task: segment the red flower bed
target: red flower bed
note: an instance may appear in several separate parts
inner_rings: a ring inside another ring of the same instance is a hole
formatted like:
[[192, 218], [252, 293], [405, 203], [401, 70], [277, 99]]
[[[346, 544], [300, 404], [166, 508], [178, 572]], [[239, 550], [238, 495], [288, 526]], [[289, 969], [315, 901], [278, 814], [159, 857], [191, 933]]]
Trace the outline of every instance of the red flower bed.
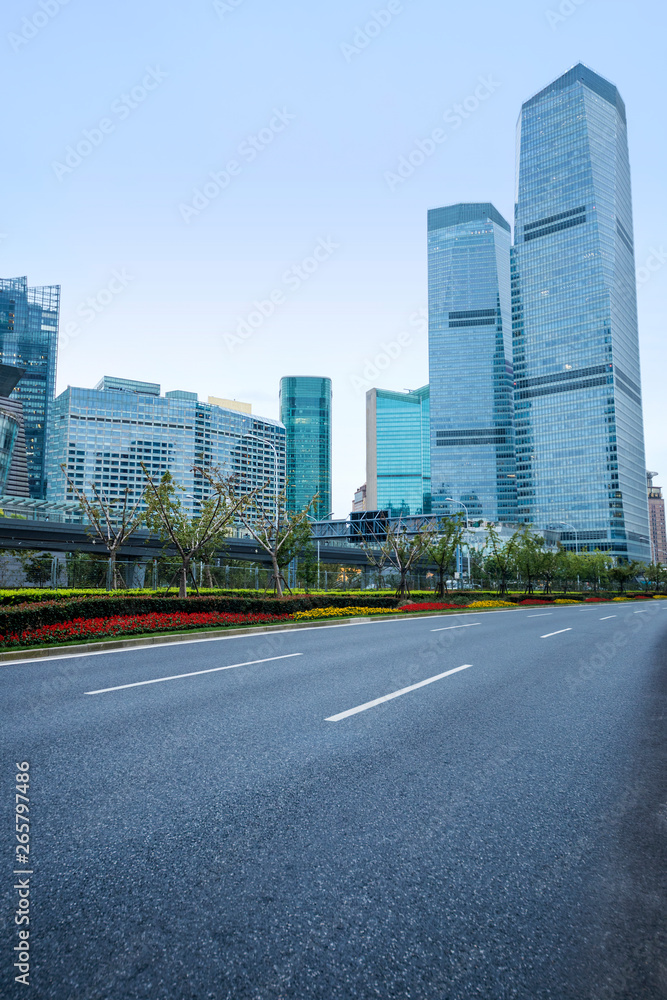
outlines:
[[403, 612], [412, 611], [427, 611], [434, 610], [457, 609], [466, 606], [464, 605], [445, 603], [420, 603], [416, 604], [410, 604], [402, 606], [399, 610]]
[[517, 603], [521, 605], [541, 605], [546, 604], [553, 603], [553, 600], [545, 598], [544, 599], [538, 598], [526, 598]]
[[76, 619], [26, 630], [20, 633], [0, 636], [0, 643], [4, 646], [27, 646], [45, 643], [56, 643], [74, 640], [95, 640], [107, 637], [179, 630], [199, 629], [211, 626], [250, 625], [270, 623], [293, 619], [291, 614], [281, 614], [205, 612], [194, 613], [174, 612], [130, 615], [116, 615], [104, 618]]
[[600, 603], [598, 602], [606, 603], [607, 599], [605, 599], [598, 597], [588, 597], [584, 599], [585, 604], [586, 603]]

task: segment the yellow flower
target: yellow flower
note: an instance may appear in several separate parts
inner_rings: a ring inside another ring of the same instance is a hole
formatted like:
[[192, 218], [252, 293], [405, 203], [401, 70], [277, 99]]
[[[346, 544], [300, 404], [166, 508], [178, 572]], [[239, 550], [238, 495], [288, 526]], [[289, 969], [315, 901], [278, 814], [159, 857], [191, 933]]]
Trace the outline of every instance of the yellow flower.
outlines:
[[347, 616], [364, 616], [378, 614], [389, 614], [396, 613], [396, 609], [391, 608], [357, 607], [351, 606], [349, 607], [329, 607], [297, 612], [293, 616], [295, 620], [311, 620], [334, 617]]

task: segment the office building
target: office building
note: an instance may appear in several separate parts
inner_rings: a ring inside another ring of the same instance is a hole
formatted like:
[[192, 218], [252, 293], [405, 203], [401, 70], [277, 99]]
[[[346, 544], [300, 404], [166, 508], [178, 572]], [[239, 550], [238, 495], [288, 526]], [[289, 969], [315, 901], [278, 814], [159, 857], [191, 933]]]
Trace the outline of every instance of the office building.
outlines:
[[280, 380], [279, 400], [281, 421], [286, 431], [287, 475], [287, 506], [290, 511], [297, 512], [306, 508], [313, 498], [317, 498], [311, 509], [313, 517], [322, 519], [328, 517], [332, 509], [332, 439], [331, 428], [332, 386], [330, 378], [308, 377], [285, 377]]
[[12, 279], [0, 279], [0, 363], [24, 369], [25, 373], [10, 396], [22, 403], [30, 496], [38, 499], [46, 496], [45, 466], [45, 439], [50, 406], [55, 394], [60, 286], [28, 287], [26, 276]]
[[431, 512], [429, 385], [412, 391], [398, 392], [373, 388], [366, 393], [366, 498], [365, 511], [388, 510], [391, 516], [426, 514]]
[[356, 513], [366, 510], [366, 501], [367, 487], [365, 483], [355, 492], [351, 510]]
[[621, 558], [648, 560], [650, 556], [638, 339], [630, 177], [625, 107], [616, 87], [580, 63], [525, 103], [519, 117], [517, 138], [518, 168], [512, 274], [518, 519], [544, 529], [566, 523], [576, 530], [576, 539], [566, 546], [603, 550]]
[[667, 539], [665, 515], [665, 506], [661, 487], [654, 485], [653, 478], [659, 474], [656, 472], [647, 472], [647, 483], [649, 518], [651, 549], [651, 562], [655, 564], [667, 564]]
[[285, 487], [285, 429], [279, 422], [200, 402], [195, 393], [175, 391], [162, 395], [158, 384], [106, 376], [92, 389], [70, 387], [53, 400], [47, 465], [50, 500], [72, 501], [73, 493], [60, 467], [66, 465], [69, 477], [80, 490], [87, 490], [92, 482], [109, 497], [120, 497], [128, 487], [131, 502], [140, 497], [144, 487], [143, 462], [155, 481], [168, 469], [176, 482], [186, 488], [180, 499], [192, 513], [208, 492], [208, 483], [193, 467], [217, 467], [226, 475], [236, 474], [242, 489], [262, 488], [268, 482], [270, 489], [264, 493], [265, 504], [270, 508], [276, 482], [279, 490]]
[[442, 514], [460, 512], [463, 503], [470, 517], [495, 522], [513, 522], [516, 517], [516, 485], [513, 428], [513, 383], [511, 356], [510, 226], [491, 203], [470, 203], [429, 210], [428, 214], [429, 375], [430, 389], [430, 440], [433, 513]]

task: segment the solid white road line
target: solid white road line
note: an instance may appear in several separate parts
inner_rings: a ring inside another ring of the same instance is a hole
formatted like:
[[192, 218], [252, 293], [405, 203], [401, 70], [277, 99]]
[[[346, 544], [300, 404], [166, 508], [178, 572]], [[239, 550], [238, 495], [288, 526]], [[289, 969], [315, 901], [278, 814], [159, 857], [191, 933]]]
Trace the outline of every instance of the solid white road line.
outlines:
[[599, 619], [600, 620], [609, 620], [610, 618], [614, 618], [618, 616], [614, 615], [611, 615], [613, 616], [606, 616]]
[[453, 626], [443, 627], [432, 629], [430, 630], [434, 632], [445, 630], [449, 630], [459, 628], [471, 627], [476, 625], [480, 625], [483, 623], [468, 623], [466, 624], [457, 625]]
[[303, 653], [292, 653], [240, 663], [181, 674], [158, 678], [92, 691], [85, 692], [86, 695], [95, 695], [105, 693], [141, 686], [163, 682], [222, 671], [236, 668], [251, 665], [304, 655]]
[[531, 614], [527, 616], [529, 617], [537, 617], [548, 616], [552, 613], [541, 613], [539, 614]]
[[550, 637], [554, 635], [560, 634], [564, 632], [572, 630], [571, 628], [565, 628], [567, 629], [562, 629], [555, 632], [549, 633], [542, 636], [541, 637], [541, 638], [545, 638]]
[[437, 675], [384, 696], [363, 704], [351, 709], [325, 719], [325, 721], [336, 722], [369, 709], [383, 703], [408, 693], [472, 666], [471, 664], [466, 664]]

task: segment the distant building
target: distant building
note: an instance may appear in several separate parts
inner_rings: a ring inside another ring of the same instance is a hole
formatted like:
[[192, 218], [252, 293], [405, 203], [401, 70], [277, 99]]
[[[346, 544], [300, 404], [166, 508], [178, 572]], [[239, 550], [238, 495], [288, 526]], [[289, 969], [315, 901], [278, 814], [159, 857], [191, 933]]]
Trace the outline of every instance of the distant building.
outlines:
[[517, 128], [518, 173], [512, 258], [514, 405], [517, 458], [518, 518], [541, 529], [567, 522], [574, 527], [578, 544], [625, 559], [648, 560], [650, 555], [639, 356], [630, 173], [625, 105], [615, 85], [579, 63], [523, 104]]
[[651, 563], [667, 564], [667, 538], [665, 514], [665, 505], [662, 493], [662, 488], [653, 484], [653, 478], [659, 474], [656, 472], [647, 472], [647, 480], [649, 519], [651, 546]]
[[352, 506], [352, 512], [360, 512], [366, 510], [366, 500], [367, 486], [365, 482], [355, 493]]
[[17, 399], [8, 398], [15, 389], [24, 373], [23, 369], [13, 366], [0, 364], [0, 494], [5, 496], [22, 497], [30, 497], [22, 403]]
[[366, 392], [366, 505], [365, 510], [388, 510], [392, 516], [427, 514], [431, 512], [429, 389], [428, 385], [413, 391], [399, 392], [374, 388]]
[[28, 287], [26, 276], [12, 279], [0, 279], [0, 363], [25, 369], [25, 373], [12, 393], [12, 398], [22, 402], [30, 496], [37, 499], [46, 497], [45, 461], [46, 431], [50, 408], [55, 392], [60, 294], [60, 286]]
[[268, 483], [272, 493], [277, 482], [278, 490], [285, 487], [285, 429], [279, 421], [249, 415], [198, 401], [196, 394], [177, 390], [162, 397], [159, 384], [105, 376], [94, 389], [68, 387], [52, 404], [47, 465], [50, 500], [73, 500], [73, 491], [66, 481], [60, 465], [66, 465], [69, 476], [79, 489], [86, 490], [92, 482], [109, 497], [120, 497], [128, 486], [131, 501], [139, 498], [144, 486], [143, 462], [153, 478], [158, 480], [167, 469], [176, 482], [184, 486], [183, 502], [192, 512], [209, 491], [207, 482], [193, 467], [218, 467], [226, 474], [235, 474], [246, 488], [261, 487]]
[[332, 511], [332, 379], [316, 377], [283, 377], [280, 382], [279, 398], [280, 418], [285, 427], [287, 463], [287, 505], [289, 510], [296, 512], [304, 509], [317, 494], [318, 498], [311, 510], [316, 518], [325, 519]]
[[[233, 410], [245, 413], [249, 415], [252, 413], [252, 404], [235, 400], [231, 400], [208, 395], [208, 403], [226, 409]], [[169, 396], [171, 394], [168, 393], [165, 395]]]
[[440, 514], [456, 513], [464, 503], [471, 518], [482, 518], [495, 522], [516, 521], [516, 485], [513, 422], [512, 330], [510, 276], [510, 225], [490, 203], [463, 203], [428, 211], [429, 377], [431, 400], [431, 467], [433, 512]]

